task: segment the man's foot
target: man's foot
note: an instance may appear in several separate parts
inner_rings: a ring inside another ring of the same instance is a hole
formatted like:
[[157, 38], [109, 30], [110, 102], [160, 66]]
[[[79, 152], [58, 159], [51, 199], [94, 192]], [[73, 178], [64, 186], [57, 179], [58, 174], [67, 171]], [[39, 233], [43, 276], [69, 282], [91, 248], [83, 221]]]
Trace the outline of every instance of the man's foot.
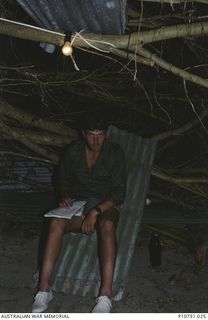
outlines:
[[91, 312], [92, 313], [110, 313], [112, 308], [112, 306], [111, 299], [110, 299], [106, 296], [100, 296], [96, 299], [96, 303]]
[[49, 292], [38, 291], [34, 299], [34, 302], [32, 306], [32, 312], [35, 313], [39, 313], [44, 311], [48, 308], [48, 304], [53, 298], [53, 294], [51, 289]]

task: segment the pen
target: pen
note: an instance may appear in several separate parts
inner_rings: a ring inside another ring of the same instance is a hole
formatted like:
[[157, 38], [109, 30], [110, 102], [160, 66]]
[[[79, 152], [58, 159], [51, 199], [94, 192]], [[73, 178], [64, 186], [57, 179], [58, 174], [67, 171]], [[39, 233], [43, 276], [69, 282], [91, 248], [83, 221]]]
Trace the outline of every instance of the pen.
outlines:
[[69, 200], [70, 206], [74, 206], [73, 205], [76, 200], [77, 199], [71, 199]]

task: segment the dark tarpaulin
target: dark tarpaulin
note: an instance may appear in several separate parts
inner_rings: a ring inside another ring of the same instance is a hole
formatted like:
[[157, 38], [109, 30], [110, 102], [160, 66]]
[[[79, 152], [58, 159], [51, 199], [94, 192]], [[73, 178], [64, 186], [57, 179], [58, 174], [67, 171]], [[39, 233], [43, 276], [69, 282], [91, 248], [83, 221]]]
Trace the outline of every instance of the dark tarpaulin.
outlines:
[[126, 6], [127, 0], [38, 0], [16, 0], [23, 7], [39, 26], [52, 30], [58, 30], [66, 32], [78, 32], [84, 29], [84, 32], [90, 32], [100, 34], [121, 34], [125, 32], [126, 16]]

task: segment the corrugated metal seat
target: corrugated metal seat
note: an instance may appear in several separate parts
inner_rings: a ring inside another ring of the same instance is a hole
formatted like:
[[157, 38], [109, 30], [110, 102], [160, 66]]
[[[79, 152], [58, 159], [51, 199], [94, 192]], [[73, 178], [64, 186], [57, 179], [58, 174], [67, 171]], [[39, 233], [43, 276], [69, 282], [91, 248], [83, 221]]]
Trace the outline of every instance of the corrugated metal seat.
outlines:
[[[117, 294], [125, 284], [131, 263], [131, 259], [134, 251], [135, 242], [137, 238], [144, 207], [149, 180], [151, 168], [155, 151], [156, 145], [152, 140], [147, 139], [143, 139], [125, 131], [119, 129], [111, 125], [108, 132], [109, 137], [114, 141], [120, 144], [124, 151], [126, 156], [128, 177], [127, 182], [127, 193], [125, 201], [121, 209], [121, 213], [118, 228], [118, 252], [114, 276], [113, 287], [114, 294]], [[69, 292], [82, 295], [91, 294], [97, 296], [100, 284], [100, 278], [99, 265], [97, 255], [97, 244], [96, 233], [89, 236], [80, 234], [75, 235], [69, 234], [65, 235], [61, 253], [55, 269], [53, 288], [58, 291], [65, 292]]]

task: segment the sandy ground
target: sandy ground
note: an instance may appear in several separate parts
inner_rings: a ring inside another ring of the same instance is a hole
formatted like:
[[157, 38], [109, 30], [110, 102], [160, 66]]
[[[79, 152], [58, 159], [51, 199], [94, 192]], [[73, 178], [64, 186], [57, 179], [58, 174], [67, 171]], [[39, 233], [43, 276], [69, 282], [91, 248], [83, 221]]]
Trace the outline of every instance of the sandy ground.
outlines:
[[[163, 250], [161, 267], [155, 269], [150, 266], [148, 251], [148, 243], [150, 230], [146, 229], [145, 225], [141, 225], [141, 231], [135, 247], [135, 251], [126, 285], [124, 298], [121, 301], [113, 303], [113, 312], [118, 313], [179, 313], [208, 312], [208, 264], [206, 263], [202, 266], [197, 266], [193, 258], [193, 253], [183, 245], [167, 236], [161, 235], [162, 246]], [[31, 278], [36, 264], [39, 236], [39, 224], [36, 223], [33, 227], [28, 223], [21, 225], [21, 223], [15, 223], [4, 217], [0, 222], [1, 229], [0, 244], [0, 313], [9, 312], [30, 312], [35, 289], [31, 289]], [[93, 305], [94, 301], [93, 297], [81, 297], [68, 294], [55, 293], [55, 298], [50, 304], [47, 312], [88, 313]], [[180, 226], [180, 232], [183, 232], [183, 227]]]

